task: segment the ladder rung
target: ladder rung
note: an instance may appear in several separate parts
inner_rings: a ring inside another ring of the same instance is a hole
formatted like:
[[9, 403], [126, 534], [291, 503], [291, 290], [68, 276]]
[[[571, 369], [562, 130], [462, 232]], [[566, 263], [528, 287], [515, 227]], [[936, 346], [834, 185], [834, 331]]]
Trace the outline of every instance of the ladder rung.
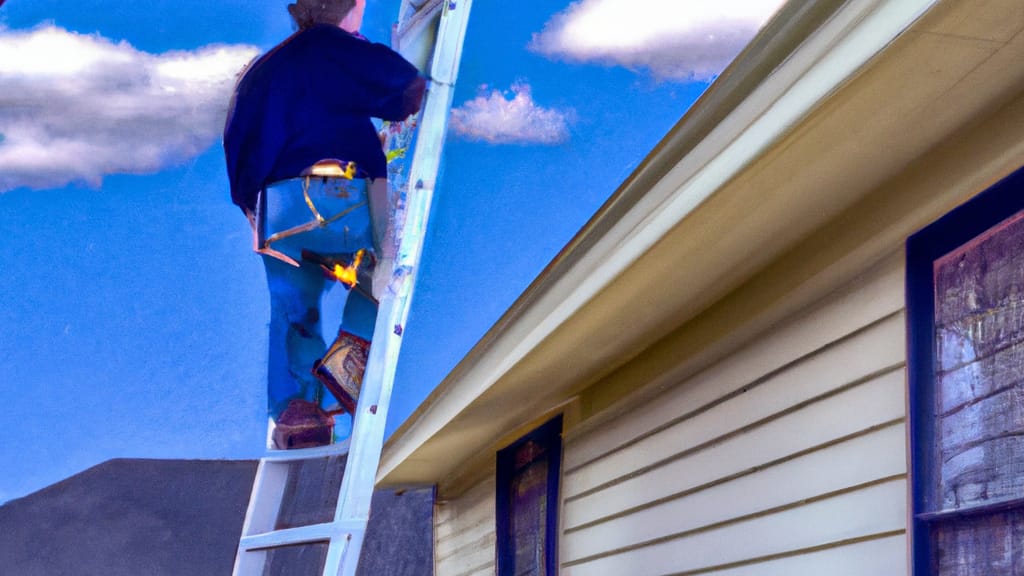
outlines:
[[283, 450], [271, 450], [266, 453], [262, 459], [266, 462], [286, 462], [319, 458], [347, 454], [350, 446], [350, 437], [340, 442], [326, 446], [312, 448]]
[[249, 551], [300, 544], [327, 541], [348, 534], [352, 534], [365, 530], [365, 519], [361, 521], [349, 521], [325, 523], [273, 531], [265, 533], [241, 537], [239, 546], [242, 550]]

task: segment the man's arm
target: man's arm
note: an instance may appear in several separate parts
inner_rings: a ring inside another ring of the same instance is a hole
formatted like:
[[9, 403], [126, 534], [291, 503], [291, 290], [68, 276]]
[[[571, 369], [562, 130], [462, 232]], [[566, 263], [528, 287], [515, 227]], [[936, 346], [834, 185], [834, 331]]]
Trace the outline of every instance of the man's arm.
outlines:
[[402, 120], [419, 111], [426, 87], [426, 80], [415, 67], [398, 53], [383, 44], [352, 38], [345, 45], [343, 50], [331, 56], [356, 79], [357, 79], [370, 97], [372, 101], [367, 102], [371, 116], [392, 121]]

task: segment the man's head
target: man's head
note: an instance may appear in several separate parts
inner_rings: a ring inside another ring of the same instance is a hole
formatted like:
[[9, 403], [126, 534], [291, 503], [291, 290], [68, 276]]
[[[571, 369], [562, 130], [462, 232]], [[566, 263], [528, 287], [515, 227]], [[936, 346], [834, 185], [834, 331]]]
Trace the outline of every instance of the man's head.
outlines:
[[306, 29], [318, 24], [325, 24], [333, 26], [339, 26], [351, 32], [358, 32], [361, 25], [363, 13], [365, 6], [365, 0], [297, 0], [288, 6], [288, 11], [299, 28]]

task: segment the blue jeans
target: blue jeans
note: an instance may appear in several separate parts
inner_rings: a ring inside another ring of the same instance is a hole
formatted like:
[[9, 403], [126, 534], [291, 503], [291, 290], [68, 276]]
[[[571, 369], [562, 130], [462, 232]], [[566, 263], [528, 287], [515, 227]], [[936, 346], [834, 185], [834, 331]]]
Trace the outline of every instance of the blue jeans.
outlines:
[[[315, 207], [325, 219], [344, 213], [343, 217], [326, 226], [275, 241], [271, 247], [302, 263], [298, 268], [273, 257], [263, 256], [271, 302], [268, 363], [268, 408], [275, 421], [291, 400], [300, 398], [326, 405], [333, 403], [311, 371], [314, 362], [322, 357], [327, 349], [321, 322], [321, 300], [330, 289], [347, 290], [336, 281], [328, 279], [318, 265], [301, 260], [301, 249], [309, 249], [325, 256], [345, 256], [361, 249], [372, 249], [373, 237], [365, 183], [361, 180], [344, 182], [311, 178], [308, 193]], [[266, 226], [268, 235], [311, 221], [314, 217], [303, 196], [304, 179], [298, 178], [275, 183], [267, 188]], [[367, 340], [372, 339], [378, 305], [355, 289], [347, 293], [340, 328]], [[369, 292], [371, 286], [360, 286]]]

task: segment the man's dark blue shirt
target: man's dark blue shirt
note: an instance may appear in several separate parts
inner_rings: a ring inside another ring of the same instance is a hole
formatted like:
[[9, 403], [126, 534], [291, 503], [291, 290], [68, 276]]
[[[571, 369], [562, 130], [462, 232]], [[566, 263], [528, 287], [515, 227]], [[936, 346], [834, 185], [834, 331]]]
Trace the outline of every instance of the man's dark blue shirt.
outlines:
[[319, 25], [296, 33], [250, 65], [238, 83], [228, 115], [223, 136], [232, 200], [244, 210], [254, 212], [258, 191], [269, 183], [299, 176], [302, 171], [321, 159], [332, 158], [354, 162], [371, 178], [386, 177], [386, 162], [376, 130], [370, 119], [401, 120], [418, 110], [425, 86], [415, 67], [389, 48], [332, 26]]

